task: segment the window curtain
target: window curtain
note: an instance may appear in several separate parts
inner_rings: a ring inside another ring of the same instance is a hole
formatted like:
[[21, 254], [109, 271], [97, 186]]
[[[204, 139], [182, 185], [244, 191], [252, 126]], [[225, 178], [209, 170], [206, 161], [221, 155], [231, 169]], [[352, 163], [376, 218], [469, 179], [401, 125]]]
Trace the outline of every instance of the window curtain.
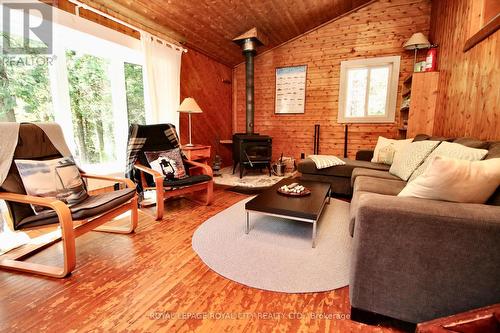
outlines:
[[178, 132], [179, 130], [179, 115], [177, 111], [180, 104], [180, 77], [181, 59], [182, 51], [174, 48], [159, 41], [153, 36], [147, 33], [141, 33], [141, 40], [145, 59], [144, 66], [145, 98], [145, 105], [149, 115], [148, 123], [170, 123], [176, 126]]

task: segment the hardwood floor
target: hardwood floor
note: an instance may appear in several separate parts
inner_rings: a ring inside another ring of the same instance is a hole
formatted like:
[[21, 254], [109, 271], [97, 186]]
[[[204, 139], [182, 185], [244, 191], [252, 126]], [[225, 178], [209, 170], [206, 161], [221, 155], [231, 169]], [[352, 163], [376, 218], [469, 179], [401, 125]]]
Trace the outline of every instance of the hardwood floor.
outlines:
[[[289, 294], [270, 292], [249, 288], [221, 277], [204, 265], [191, 248], [191, 235], [203, 221], [247, 196], [218, 188], [215, 192], [215, 202], [210, 206], [200, 206], [182, 198], [167, 202], [164, 219], [160, 222], [154, 221], [150, 211], [140, 212], [139, 226], [134, 235], [120, 235], [92, 232], [77, 239], [77, 268], [70, 277], [60, 280], [0, 271], [0, 332], [62, 332], [75, 331], [120, 332], [124, 331], [143, 332], [206, 332], [399, 332], [394, 328], [363, 325], [346, 319], [350, 312], [347, 287], [330, 292], [303, 294]], [[55, 264], [60, 260], [60, 245], [55, 245], [30, 259], [38, 262]], [[333, 318], [317, 318], [322, 315], [327, 315]]]

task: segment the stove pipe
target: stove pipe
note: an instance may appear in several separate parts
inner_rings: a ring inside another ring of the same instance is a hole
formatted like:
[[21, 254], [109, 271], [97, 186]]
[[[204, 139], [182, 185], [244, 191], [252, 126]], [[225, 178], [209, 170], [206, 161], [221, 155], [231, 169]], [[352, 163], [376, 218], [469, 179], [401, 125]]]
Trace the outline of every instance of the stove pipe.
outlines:
[[245, 57], [246, 87], [246, 134], [250, 135], [254, 134], [254, 115], [255, 111], [254, 94], [254, 57], [258, 46], [265, 45], [267, 38], [254, 27], [241, 35], [233, 39], [233, 41], [240, 46]]
[[254, 134], [254, 115], [255, 111], [254, 96], [254, 58], [256, 51], [256, 44], [254, 38], [248, 38], [243, 41], [242, 48], [245, 59], [246, 85], [246, 134]]

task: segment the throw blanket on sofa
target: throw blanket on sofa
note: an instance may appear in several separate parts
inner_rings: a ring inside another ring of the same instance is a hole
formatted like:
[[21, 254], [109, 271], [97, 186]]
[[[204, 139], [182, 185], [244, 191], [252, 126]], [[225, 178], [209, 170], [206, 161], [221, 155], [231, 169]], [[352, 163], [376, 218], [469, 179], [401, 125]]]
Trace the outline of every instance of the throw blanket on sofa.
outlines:
[[335, 156], [331, 155], [309, 155], [308, 158], [310, 158], [315, 164], [317, 169], [322, 169], [327, 168], [333, 166], [341, 165], [345, 165], [347, 163], [346, 162], [339, 158]]
[[[20, 123], [8, 122], [0, 122], [0, 142], [2, 142], [0, 150], [0, 187], [6, 179], [11, 166], [15, 150], [18, 144]], [[70, 151], [65, 141], [61, 127], [56, 123], [32, 123], [42, 129], [56, 149], [60, 152], [63, 157], [68, 157], [72, 156]]]

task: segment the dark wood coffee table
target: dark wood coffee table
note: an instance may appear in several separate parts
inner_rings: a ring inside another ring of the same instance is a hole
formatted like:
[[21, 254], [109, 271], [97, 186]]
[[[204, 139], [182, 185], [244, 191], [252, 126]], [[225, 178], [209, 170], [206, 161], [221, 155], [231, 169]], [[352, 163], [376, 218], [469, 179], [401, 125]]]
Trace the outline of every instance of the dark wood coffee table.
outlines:
[[[312, 247], [315, 247], [317, 228], [317, 223], [323, 211], [325, 204], [330, 203], [330, 184], [311, 181], [304, 181], [296, 179], [284, 179], [246, 203], [245, 205], [246, 215], [246, 226], [245, 233], [248, 234], [250, 230], [249, 219], [249, 213], [251, 212], [290, 219], [299, 221], [308, 222], [313, 224], [312, 241]], [[310, 189], [311, 194], [304, 197], [292, 197], [283, 195], [277, 192], [278, 188], [284, 185], [288, 185], [294, 183], [298, 183]]]

